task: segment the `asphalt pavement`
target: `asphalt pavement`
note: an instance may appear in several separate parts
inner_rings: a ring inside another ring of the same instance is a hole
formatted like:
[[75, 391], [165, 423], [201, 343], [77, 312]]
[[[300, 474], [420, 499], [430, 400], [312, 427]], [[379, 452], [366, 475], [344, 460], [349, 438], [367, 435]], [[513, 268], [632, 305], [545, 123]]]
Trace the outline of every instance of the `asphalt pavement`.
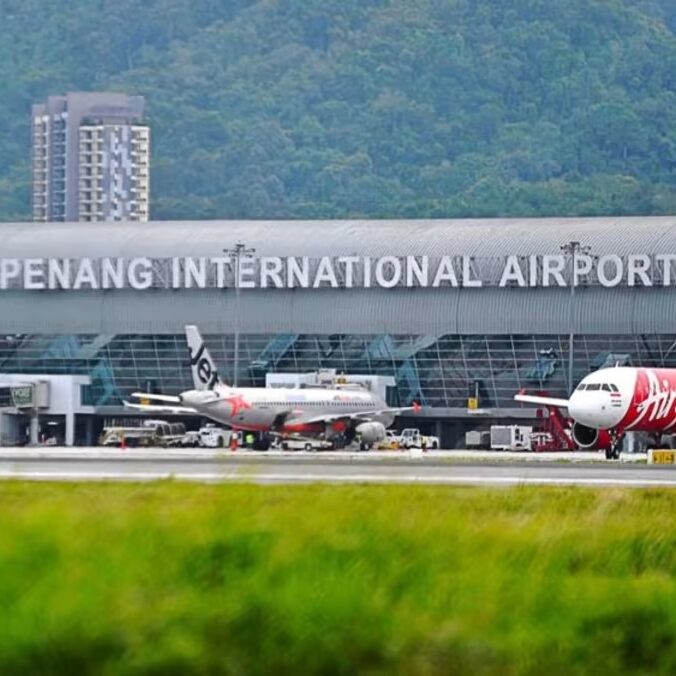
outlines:
[[183, 451], [162, 449], [127, 450], [113, 449], [5, 449], [0, 450], [0, 479], [16, 479], [70, 481], [147, 481], [169, 479], [203, 482], [250, 482], [263, 484], [282, 483], [387, 483], [443, 485], [491, 485], [509, 486], [534, 484], [595, 486], [676, 487], [676, 466], [645, 465], [644, 455], [624, 459], [635, 462], [608, 462], [598, 453], [556, 454], [555, 459], [543, 458], [541, 454], [501, 454], [500, 458], [479, 452], [443, 451], [420, 453], [396, 452], [368, 453], [236, 452], [201, 449]]

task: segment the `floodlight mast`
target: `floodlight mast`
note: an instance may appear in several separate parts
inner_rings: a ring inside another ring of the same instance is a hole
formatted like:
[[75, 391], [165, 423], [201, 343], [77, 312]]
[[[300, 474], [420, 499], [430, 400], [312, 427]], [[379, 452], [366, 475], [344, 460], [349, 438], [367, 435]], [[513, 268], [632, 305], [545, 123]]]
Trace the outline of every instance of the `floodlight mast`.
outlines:
[[574, 388], [573, 377], [574, 351], [575, 290], [576, 284], [576, 255], [587, 255], [591, 252], [591, 247], [582, 245], [579, 241], [573, 240], [559, 247], [569, 257], [570, 265], [570, 276], [569, 280], [570, 286], [569, 319], [568, 371], [568, 394], [571, 395]]
[[234, 363], [233, 386], [238, 386], [239, 362], [239, 343], [240, 323], [241, 319], [240, 312], [240, 272], [241, 258], [250, 256], [255, 252], [255, 248], [247, 248], [243, 242], [239, 241], [231, 248], [226, 248], [222, 250], [229, 258], [234, 271], [235, 307], [234, 348]]

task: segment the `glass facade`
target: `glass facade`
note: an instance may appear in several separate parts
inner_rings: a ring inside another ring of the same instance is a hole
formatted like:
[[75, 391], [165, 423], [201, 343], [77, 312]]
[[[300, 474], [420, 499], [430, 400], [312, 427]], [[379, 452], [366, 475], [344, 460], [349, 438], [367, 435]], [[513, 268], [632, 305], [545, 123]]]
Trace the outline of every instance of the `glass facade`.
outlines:
[[[451, 335], [431, 336], [409, 335], [282, 334], [274, 336], [246, 335], [240, 337], [240, 386], [263, 386], [267, 372], [306, 372], [329, 367], [343, 373], [392, 375], [398, 384], [388, 397], [390, 405], [408, 405], [414, 401], [436, 408], [466, 407], [469, 392], [478, 389], [480, 407], [509, 408], [514, 406], [513, 396], [518, 390], [545, 391], [556, 396], [566, 396], [568, 389], [568, 335]], [[92, 385], [86, 389], [84, 403], [99, 406], [117, 406], [132, 392], [140, 390], [161, 393], [175, 393], [192, 387], [184, 334], [170, 335], [14, 335], [0, 338], [0, 373], [86, 374], [91, 376]], [[575, 337], [573, 379], [575, 383], [590, 371], [606, 366], [625, 364], [676, 367], [676, 338], [676, 334], [627, 336], [583, 335]], [[234, 356], [233, 335], [206, 335], [205, 339], [225, 381], [232, 381]]]

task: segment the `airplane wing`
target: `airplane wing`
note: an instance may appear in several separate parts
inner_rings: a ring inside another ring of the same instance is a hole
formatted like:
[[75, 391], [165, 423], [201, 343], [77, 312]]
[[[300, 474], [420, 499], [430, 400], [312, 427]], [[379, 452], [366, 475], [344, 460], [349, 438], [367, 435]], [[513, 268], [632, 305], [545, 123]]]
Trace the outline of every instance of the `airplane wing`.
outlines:
[[553, 406], [561, 408], [568, 408], [569, 400], [565, 399], [535, 395], [530, 395], [519, 393], [514, 396], [515, 400], [520, 402], [545, 406]]
[[151, 413], [158, 413], [178, 415], [197, 415], [198, 413], [194, 408], [183, 406], [141, 404], [133, 403], [125, 400], [123, 403], [126, 408], [143, 411]]
[[306, 418], [306, 417], [295, 418], [293, 422], [299, 422], [305, 424], [309, 424], [319, 422], [334, 422], [340, 420], [348, 421], [349, 420], [362, 420], [366, 421], [378, 415], [391, 414], [395, 415], [410, 411], [417, 412], [422, 408], [418, 404], [408, 407], [398, 407], [354, 412], [350, 413], [320, 414]]
[[138, 392], [134, 392], [131, 396], [136, 398], [143, 399], [152, 400], [171, 403], [175, 403], [180, 404], [182, 400], [178, 396], [155, 394]]

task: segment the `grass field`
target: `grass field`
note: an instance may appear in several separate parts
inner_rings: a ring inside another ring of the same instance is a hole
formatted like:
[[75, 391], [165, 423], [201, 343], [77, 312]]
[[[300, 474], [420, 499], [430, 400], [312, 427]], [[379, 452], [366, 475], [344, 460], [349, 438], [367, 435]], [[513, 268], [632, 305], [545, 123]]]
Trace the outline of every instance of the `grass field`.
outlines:
[[168, 483], [142, 485], [62, 484], [0, 483], [0, 675], [11, 674], [443, 674], [676, 673], [676, 494], [665, 490], [602, 490], [539, 488], [496, 489], [338, 486], [266, 487], [239, 485], [206, 486]]

